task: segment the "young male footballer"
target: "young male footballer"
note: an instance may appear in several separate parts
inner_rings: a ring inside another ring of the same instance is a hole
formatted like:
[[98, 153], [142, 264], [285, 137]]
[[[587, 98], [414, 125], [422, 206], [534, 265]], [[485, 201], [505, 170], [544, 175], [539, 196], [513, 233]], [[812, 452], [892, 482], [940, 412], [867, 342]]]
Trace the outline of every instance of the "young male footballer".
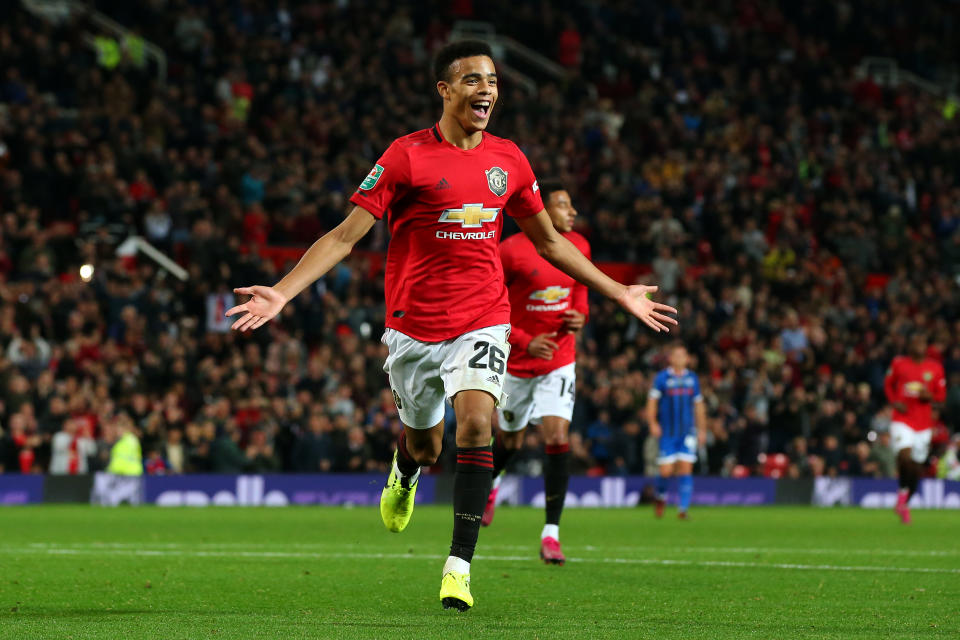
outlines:
[[[289, 300], [343, 259], [378, 220], [386, 216], [391, 235], [385, 271], [386, 329], [382, 339], [390, 351], [385, 364], [404, 429], [398, 440], [394, 463], [381, 496], [381, 516], [388, 530], [400, 533], [410, 521], [421, 466], [434, 464], [442, 449], [444, 402], [451, 401], [457, 419], [452, 542], [442, 572], [440, 598], [444, 608], [468, 609], [475, 603], [470, 591], [470, 570], [484, 506], [491, 487], [493, 460], [491, 441], [492, 412], [501, 399], [508, 355], [510, 308], [498, 249], [504, 213], [513, 216], [544, 258], [579, 281], [616, 301], [655, 331], [667, 331], [676, 310], [646, 297], [655, 287], [622, 285], [604, 275], [554, 228], [542, 204], [538, 186], [527, 159], [513, 142], [484, 133], [498, 98], [497, 73], [488, 44], [466, 40], [445, 46], [435, 57], [434, 73], [444, 112], [436, 125], [394, 140], [349, 200], [354, 206], [346, 219], [310, 247], [299, 263], [274, 286], [239, 287], [235, 292], [252, 296], [248, 301], [229, 310], [226, 315], [242, 314], [232, 327], [242, 331], [258, 328], [277, 315]], [[400, 92], [407, 89], [398, 79], [390, 79]]]
[[[531, 239], [523, 234], [516, 234], [501, 243], [501, 259], [511, 304], [511, 347], [503, 400], [499, 409], [499, 428], [494, 439], [494, 487], [490, 494], [482, 521], [484, 526], [492, 523], [501, 472], [514, 453], [521, 447], [528, 423], [540, 425], [545, 448], [545, 459], [543, 472], [545, 495], [545, 524], [541, 533], [540, 557], [548, 564], [564, 565], [565, 559], [559, 540], [559, 526], [569, 481], [569, 451], [568, 434], [574, 406], [576, 381], [576, 335], [585, 325], [588, 314], [587, 288], [540, 256]], [[590, 246], [585, 238], [572, 229], [577, 213], [569, 193], [559, 181], [548, 180], [541, 183], [540, 190], [545, 207], [555, 230], [589, 258]]]

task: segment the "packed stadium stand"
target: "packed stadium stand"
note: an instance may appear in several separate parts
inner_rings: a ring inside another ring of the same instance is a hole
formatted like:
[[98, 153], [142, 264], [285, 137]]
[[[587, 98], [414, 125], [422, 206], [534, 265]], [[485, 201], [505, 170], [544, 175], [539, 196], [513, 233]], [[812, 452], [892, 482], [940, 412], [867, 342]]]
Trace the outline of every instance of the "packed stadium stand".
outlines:
[[[102, 469], [122, 425], [138, 428], [148, 473], [387, 470], [400, 424], [384, 373], [382, 253], [388, 238], [381, 224], [350, 259], [286, 307], [281, 318], [249, 336], [231, 333], [222, 312], [234, 305], [233, 285], [275, 282], [311, 241], [343, 219], [349, 195], [393, 138], [432, 125], [440, 113], [429, 71], [430, 53], [450, 38], [492, 24], [509, 64], [491, 131], [517, 141], [540, 177], [559, 177], [568, 185], [580, 212], [577, 224], [605, 268], [660, 285], [663, 299], [679, 308], [680, 337], [694, 354], [708, 408], [709, 438], [698, 472], [719, 475], [894, 475], [882, 379], [893, 356], [905, 352], [908, 334], [923, 331], [948, 374], [949, 390], [936, 439], [940, 456], [960, 427], [960, 137], [954, 3], [853, 0], [779, 3], [743, 1], [488, 2], [322, 2], [101, 0], [54, 15], [37, 2], [0, 2], [0, 468], [7, 473], [79, 473]], [[597, 299], [582, 341], [571, 443], [575, 473], [620, 475], [652, 473], [657, 453], [641, 411], [668, 340], [641, 327], [612, 303]], [[541, 447], [534, 432], [512, 470], [538, 473]], [[99, 14], [124, 26], [123, 37], [103, 31]], [[517, 40], [537, 56], [506, 54]]]

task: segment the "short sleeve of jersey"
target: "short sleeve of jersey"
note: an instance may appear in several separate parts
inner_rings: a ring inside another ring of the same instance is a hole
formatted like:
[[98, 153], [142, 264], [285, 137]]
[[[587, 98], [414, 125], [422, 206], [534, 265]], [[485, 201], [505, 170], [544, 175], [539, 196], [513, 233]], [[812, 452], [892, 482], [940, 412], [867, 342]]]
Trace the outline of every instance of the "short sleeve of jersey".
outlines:
[[660, 372], [655, 378], [655, 379], [649, 394], [652, 399], [659, 399], [663, 394], [665, 383], [665, 372]]
[[703, 398], [699, 378], [697, 375], [693, 375], [694, 398], [693, 396], [694, 402], [702, 402]]
[[519, 187], [513, 194], [507, 204], [506, 210], [509, 215], [516, 218], [528, 217], [537, 214], [544, 208], [536, 179], [527, 158], [520, 150], [516, 148], [518, 171], [519, 169]]
[[577, 234], [576, 237], [577, 239], [575, 243], [577, 247], [587, 258], [592, 260], [592, 251], [589, 242], [581, 235]]
[[410, 170], [409, 157], [399, 141], [395, 141], [383, 154], [351, 197], [350, 202], [367, 210], [378, 219], [382, 218], [393, 202], [404, 195], [410, 184]]

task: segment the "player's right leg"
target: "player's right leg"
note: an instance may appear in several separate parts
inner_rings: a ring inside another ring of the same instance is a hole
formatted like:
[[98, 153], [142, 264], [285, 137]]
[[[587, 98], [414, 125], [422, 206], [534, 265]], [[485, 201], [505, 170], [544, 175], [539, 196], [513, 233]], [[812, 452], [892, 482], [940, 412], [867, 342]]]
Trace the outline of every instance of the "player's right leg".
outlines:
[[491, 526], [495, 512], [500, 483], [502, 479], [503, 470], [522, 445], [526, 430], [522, 428], [517, 431], [505, 431], [501, 429], [494, 429], [493, 444], [493, 470], [492, 475], [493, 479], [492, 486], [481, 521], [481, 527]]
[[659, 471], [655, 486], [656, 492], [654, 503], [654, 507], [655, 517], [660, 518], [663, 516], [666, 504], [667, 495], [670, 479], [672, 477], [676, 460], [676, 454], [669, 439], [661, 436], [660, 443], [660, 452], [657, 460]]
[[416, 429], [405, 425], [404, 430], [399, 436], [391, 470], [381, 495], [380, 506], [382, 520], [389, 531], [398, 533], [404, 530], [411, 519], [412, 515], [421, 466], [429, 466], [435, 463], [442, 449], [443, 425], [442, 419], [437, 425], [428, 429]]
[[412, 515], [417, 485], [421, 466], [435, 464], [442, 447], [445, 393], [440, 375], [442, 352], [437, 344], [420, 342], [389, 328], [381, 340], [388, 346], [389, 354], [383, 369], [388, 373], [401, 422], [405, 425], [399, 437], [392, 467], [381, 496], [380, 506], [382, 519], [387, 529], [392, 532], [401, 532], [407, 525]]
[[502, 400], [497, 410], [498, 416], [498, 426], [493, 437], [493, 485], [489, 495], [481, 522], [481, 526], [490, 526], [494, 516], [501, 475], [506, 466], [522, 445], [525, 434], [525, 429], [533, 409], [533, 391], [537, 378], [521, 378], [507, 373], [504, 380]]

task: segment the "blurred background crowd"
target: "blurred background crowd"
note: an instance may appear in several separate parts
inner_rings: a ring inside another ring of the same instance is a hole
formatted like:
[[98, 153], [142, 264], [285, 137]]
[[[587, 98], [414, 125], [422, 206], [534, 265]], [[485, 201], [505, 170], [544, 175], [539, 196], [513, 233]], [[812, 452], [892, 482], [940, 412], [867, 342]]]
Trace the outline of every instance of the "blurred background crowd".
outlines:
[[[147, 473], [386, 470], [400, 425], [382, 367], [383, 286], [378, 267], [388, 236], [380, 223], [356, 254], [286, 307], [282, 317], [251, 335], [232, 334], [222, 312], [234, 304], [232, 286], [274, 283], [291, 264], [277, 247], [302, 248], [343, 219], [349, 195], [393, 138], [433, 124], [441, 110], [429, 72], [429, 53], [446, 41], [456, 20], [485, 20], [563, 67], [562, 79], [537, 77], [533, 92], [505, 77], [490, 132], [516, 140], [540, 177], [562, 177], [580, 210], [576, 228], [590, 240], [597, 261], [644, 265], [635, 271], [680, 310], [680, 337], [692, 352], [708, 406], [709, 436], [698, 472], [729, 475], [894, 475], [882, 381], [892, 356], [906, 352], [906, 337], [922, 331], [947, 371], [949, 388], [930, 470], [957, 455], [950, 435], [960, 429], [960, 107], [954, 99], [907, 84], [881, 86], [857, 70], [864, 56], [881, 54], [936, 84], [957, 76], [958, 4], [949, 2], [688, 0], [435, 2], [210, 0], [99, 0], [91, 4], [164, 50], [168, 63], [166, 83], [136, 47], [91, 49], [82, 39], [89, 22], [82, 13], [58, 24], [39, 19], [17, 2], [2, 3], [0, 14], [0, 467], [5, 472], [81, 473], [103, 468], [118, 432], [133, 427], [141, 439]], [[656, 452], [641, 413], [651, 381], [664, 362], [665, 339], [638, 326], [608, 301], [595, 299], [578, 360], [578, 393], [571, 438], [574, 473], [640, 474], [652, 471]], [[137, 234], [186, 269], [186, 281], [117, 246]], [[534, 431], [513, 470], [538, 473], [541, 447]]]

